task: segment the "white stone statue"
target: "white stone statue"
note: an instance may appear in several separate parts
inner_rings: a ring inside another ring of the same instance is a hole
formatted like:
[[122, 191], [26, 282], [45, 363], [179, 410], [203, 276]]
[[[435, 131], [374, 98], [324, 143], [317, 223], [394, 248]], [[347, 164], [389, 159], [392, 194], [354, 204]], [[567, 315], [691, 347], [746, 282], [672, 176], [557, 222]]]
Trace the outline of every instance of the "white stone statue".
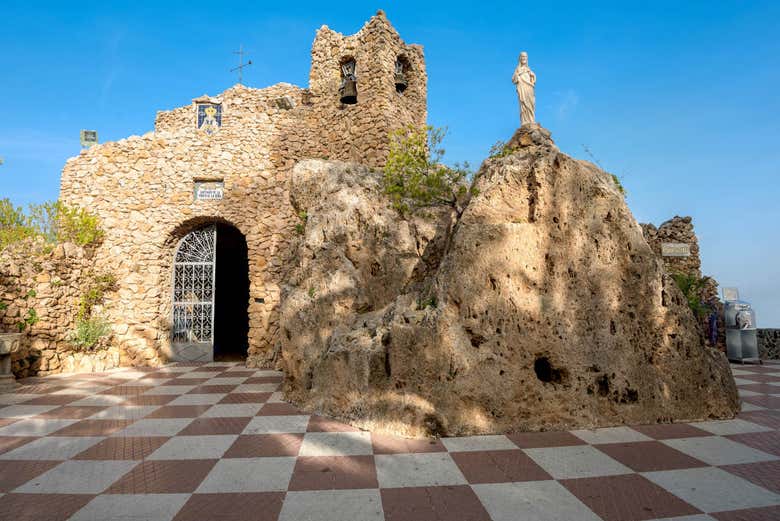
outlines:
[[519, 57], [519, 63], [513, 74], [512, 80], [516, 87], [518, 97], [520, 106], [520, 112], [521, 126], [530, 125], [535, 124], [535, 91], [536, 75], [528, 65], [528, 55], [524, 50]]

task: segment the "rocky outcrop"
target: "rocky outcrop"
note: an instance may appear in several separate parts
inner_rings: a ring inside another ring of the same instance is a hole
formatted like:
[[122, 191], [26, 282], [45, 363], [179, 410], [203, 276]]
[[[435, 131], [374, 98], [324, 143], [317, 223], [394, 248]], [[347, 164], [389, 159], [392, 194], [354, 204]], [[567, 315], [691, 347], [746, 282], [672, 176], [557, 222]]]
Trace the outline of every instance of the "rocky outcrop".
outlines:
[[705, 346], [685, 300], [648, 245], [611, 176], [591, 164], [562, 155], [542, 129], [522, 129], [508, 145], [513, 154], [485, 161], [476, 180], [477, 193], [459, 217], [444, 209], [402, 219], [381, 194], [379, 174], [344, 163], [305, 161], [294, 167], [290, 191], [294, 206], [309, 216], [298, 250], [298, 267], [281, 294], [281, 357], [287, 397], [303, 407], [335, 416], [362, 427], [410, 436], [474, 434], [732, 417], [738, 409], [736, 390], [724, 355]]
[[757, 330], [759, 353], [761, 359], [780, 359], [780, 329], [763, 328]]

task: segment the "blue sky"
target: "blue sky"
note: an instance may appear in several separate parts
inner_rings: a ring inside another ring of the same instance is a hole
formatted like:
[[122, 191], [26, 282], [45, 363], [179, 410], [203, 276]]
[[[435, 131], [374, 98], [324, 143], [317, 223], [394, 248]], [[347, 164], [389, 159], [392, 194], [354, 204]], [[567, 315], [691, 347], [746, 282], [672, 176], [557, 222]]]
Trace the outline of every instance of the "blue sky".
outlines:
[[407, 42], [424, 45], [429, 77], [429, 122], [448, 127], [448, 160], [479, 163], [495, 140], [508, 138], [518, 124], [517, 103], [510, 79], [520, 50], [527, 50], [537, 77], [537, 119], [550, 130], [562, 151], [587, 160], [584, 144], [606, 169], [619, 175], [628, 192], [628, 202], [638, 221], [659, 223], [676, 214], [692, 216], [700, 239], [704, 270], [726, 286], [739, 286], [742, 296], [756, 305], [759, 325], [780, 327], [780, 95], [780, 2], [565, 2], [384, 2], [268, 2], [3, 2], [4, 27], [0, 34], [0, 99], [3, 105], [0, 129], [0, 195], [21, 204], [57, 198], [59, 174], [66, 158], [77, 153], [80, 128], [98, 129], [102, 142], [151, 131], [156, 111], [182, 106], [201, 94], [217, 94], [235, 83], [233, 50], [243, 43], [255, 64], [245, 72], [244, 84], [259, 88], [282, 81], [307, 85], [310, 47], [316, 30], [323, 23], [342, 33], [354, 33], [377, 9], [382, 8]]

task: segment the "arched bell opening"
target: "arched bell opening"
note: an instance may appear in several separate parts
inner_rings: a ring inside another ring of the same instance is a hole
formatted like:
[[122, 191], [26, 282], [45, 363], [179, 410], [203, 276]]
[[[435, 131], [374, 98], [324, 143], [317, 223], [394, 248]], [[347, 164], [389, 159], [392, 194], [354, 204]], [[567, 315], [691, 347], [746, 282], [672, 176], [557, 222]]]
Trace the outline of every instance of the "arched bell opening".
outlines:
[[340, 102], [343, 104], [356, 104], [358, 95], [357, 88], [356, 61], [351, 57], [345, 57], [340, 60], [341, 82], [339, 89]]
[[182, 361], [242, 360], [247, 357], [249, 323], [248, 318], [249, 284], [247, 244], [244, 235], [232, 225], [224, 222], [212, 222], [189, 232], [180, 241], [174, 254], [171, 336], [171, 359]]
[[402, 94], [408, 87], [410, 69], [410, 64], [407, 58], [403, 55], [399, 55], [396, 60], [395, 64], [394, 81], [396, 92]]

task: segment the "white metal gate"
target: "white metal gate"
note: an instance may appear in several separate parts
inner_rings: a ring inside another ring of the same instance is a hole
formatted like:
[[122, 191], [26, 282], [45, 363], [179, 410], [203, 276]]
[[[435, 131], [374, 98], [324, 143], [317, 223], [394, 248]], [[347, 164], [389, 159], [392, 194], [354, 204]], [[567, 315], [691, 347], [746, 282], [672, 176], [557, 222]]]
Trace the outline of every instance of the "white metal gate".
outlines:
[[213, 355], [215, 279], [216, 253], [216, 224], [190, 232], [179, 243], [174, 259], [173, 274], [173, 303], [172, 342], [174, 349], [174, 358], [193, 360], [211, 359]]

